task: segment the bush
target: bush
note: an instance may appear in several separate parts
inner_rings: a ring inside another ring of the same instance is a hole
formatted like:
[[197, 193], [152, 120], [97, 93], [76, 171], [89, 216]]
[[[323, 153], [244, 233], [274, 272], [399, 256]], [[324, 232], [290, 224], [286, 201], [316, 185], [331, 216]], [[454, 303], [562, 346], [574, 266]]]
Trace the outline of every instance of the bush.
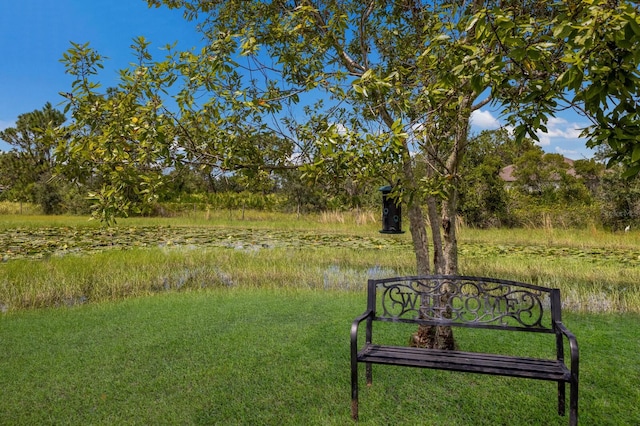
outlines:
[[37, 183], [34, 188], [35, 202], [41, 206], [42, 210], [45, 215], [59, 214], [63, 212], [62, 203], [62, 196], [60, 193], [60, 188], [52, 182], [50, 178], [43, 177], [43, 179]]
[[559, 204], [556, 206], [541, 206], [533, 204], [529, 204], [511, 210], [512, 225], [517, 227], [534, 228], [583, 228], [595, 225], [599, 225], [599, 206], [570, 206]]
[[79, 187], [72, 185], [65, 185], [65, 188], [61, 190], [62, 196], [61, 206], [64, 213], [76, 215], [87, 215], [91, 213], [91, 203], [85, 192]]

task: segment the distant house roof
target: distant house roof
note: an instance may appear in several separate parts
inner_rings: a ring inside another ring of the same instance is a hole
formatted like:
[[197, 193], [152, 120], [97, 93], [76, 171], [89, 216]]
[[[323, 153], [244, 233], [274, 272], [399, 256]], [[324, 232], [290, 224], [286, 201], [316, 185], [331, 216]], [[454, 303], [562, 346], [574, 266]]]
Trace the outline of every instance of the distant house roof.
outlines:
[[[517, 180], [514, 174], [516, 166], [512, 164], [501, 169], [499, 175], [500, 179], [506, 182], [513, 182]], [[568, 174], [575, 177], [577, 175], [573, 167], [574, 163], [574, 160], [564, 157], [564, 162], [569, 165], [569, 169], [567, 171]]]
[[515, 167], [515, 165], [508, 165], [500, 170], [499, 176], [503, 181], [508, 182], [514, 182], [516, 179], [514, 175]]

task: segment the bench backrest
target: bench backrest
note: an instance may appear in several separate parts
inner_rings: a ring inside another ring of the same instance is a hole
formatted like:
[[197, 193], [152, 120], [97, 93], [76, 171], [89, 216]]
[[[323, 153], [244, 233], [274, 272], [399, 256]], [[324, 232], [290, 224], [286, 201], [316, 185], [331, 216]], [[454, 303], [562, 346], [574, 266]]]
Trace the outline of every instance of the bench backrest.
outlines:
[[368, 285], [368, 308], [374, 312], [373, 320], [418, 323], [429, 325], [442, 325], [484, 328], [497, 328], [521, 331], [554, 332], [554, 322], [561, 322], [560, 290], [511, 281], [479, 277], [434, 275], [429, 276], [403, 277], [369, 280]]

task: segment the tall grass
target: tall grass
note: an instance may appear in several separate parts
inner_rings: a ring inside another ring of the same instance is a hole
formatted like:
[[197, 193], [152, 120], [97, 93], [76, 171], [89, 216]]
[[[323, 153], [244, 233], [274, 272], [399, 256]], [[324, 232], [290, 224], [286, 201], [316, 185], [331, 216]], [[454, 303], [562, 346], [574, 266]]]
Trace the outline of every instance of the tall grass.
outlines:
[[537, 245], [571, 247], [623, 248], [632, 248], [640, 251], [640, 230], [634, 230], [630, 232], [612, 232], [594, 227], [590, 227], [586, 229], [565, 229], [559, 228], [537, 229], [511, 229], [507, 228], [484, 230], [469, 228], [461, 228], [460, 237], [462, 241], [468, 243], [477, 242], [508, 245]]
[[623, 268], [611, 264], [594, 266], [587, 261], [581, 262], [570, 259], [546, 259], [511, 257], [507, 256], [490, 258], [465, 256], [461, 260], [461, 272], [469, 275], [490, 276], [516, 280], [561, 290], [564, 309], [582, 312], [640, 312], [640, 270], [636, 267]]
[[[0, 263], [0, 312], [51, 306], [63, 306], [119, 299], [168, 291], [188, 291], [216, 287], [255, 288], [285, 288], [361, 290], [369, 277], [415, 274], [415, 262], [409, 235], [380, 236], [377, 223], [362, 219], [357, 214], [301, 216], [246, 211], [245, 220], [229, 219], [227, 211], [216, 217], [197, 216], [168, 219], [129, 218], [119, 221], [114, 231], [138, 227], [156, 227], [205, 236], [210, 229], [229, 229], [230, 239], [238, 228], [260, 229], [263, 235], [272, 231], [286, 244], [289, 237], [298, 244], [266, 245], [251, 241], [231, 243], [223, 247], [159, 244], [143, 248], [120, 247], [93, 254], [54, 254], [38, 260], [19, 259]], [[577, 231], [553, 230], [498, 230], [484, 231], [462, 228], [460, 232], [460, 273], [512, 279], [561, 289], [565, 309], [586, 312], [640, 312], [640, 232], [614, 234], [592, 229]], [[87, 221], [87, 217], [1, 216], [0, 229], [28, 227], [100, 227], [100, 223]], [[304, 245], [310, 236], [316, 236], [317, 241]]]
[[[240, 211], [212, 210], [208, 212], [197, 211], [193, 212], [187, 212], [175, 217], [140, 217], [116, 218], [116, 227], [121, 226], [209, 226], [265, 228], [283, 230], [307, 230], [312, 229], [324, 232], [338, 232], [361, 233], [377, 232], [380, 228], [377, 215], [371, 211], [333, 212], [299, 215], [287, 213], [247, 210], [244, 215]], [[0, 213], [0, 229], [20, 227], [61, 226], [86, 226], [101, 227], [105, 225], [86, 216], [52, 215], [40, 215], [36, 212], [32, 214]]]
[[260, 249], [252, 246], [245, 249], [229, 249], [217, 248], [203, 249], [179, 247], [171, 248], [134, 249], [125, 251], [108, 251], [88, 256], [70, 256], [42, 261], [20, 260], [8, 262], [0, 267], [0, 311], [55, 306], [66, 306], [93, 301], [98, 302], [170, 291], [184, 291], [218, 287], [311, 289], [334, 290], [361, 290], [368, 277], [411, 274], [415, 265], [411, 257], [386, 254], [382, 256], [378, 250], [355, 250], [336, 248], [298, 249]]
[[42, 209], [38, 206], [34, 204], [30, 203], [16, 202], [4, 201], [0, 201], [0, 215], [35, 215], [42, 214]]

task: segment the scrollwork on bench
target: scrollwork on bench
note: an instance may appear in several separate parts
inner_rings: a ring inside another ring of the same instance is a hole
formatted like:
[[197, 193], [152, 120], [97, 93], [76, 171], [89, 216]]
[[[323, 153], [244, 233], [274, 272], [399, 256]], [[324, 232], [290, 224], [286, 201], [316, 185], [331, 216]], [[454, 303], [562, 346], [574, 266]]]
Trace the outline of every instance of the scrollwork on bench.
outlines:
[[426, 280], [412, 279], [386, 282], [378, 286], [379, 300], [378, 318], [393, 320], [419, 320], [448, 323], [450, 322], [471, 325], [495, 325], [528, 328], [538, 328], [547, 330], [551, 328], [550, 322], [545, 319], [545, 308], [549, 306], [549, 293], [545, 289], [524, 287], [519, 283], [497, 280], [493, 281], [467, 278], [454, 279], [443, 277], [444, 278]]

